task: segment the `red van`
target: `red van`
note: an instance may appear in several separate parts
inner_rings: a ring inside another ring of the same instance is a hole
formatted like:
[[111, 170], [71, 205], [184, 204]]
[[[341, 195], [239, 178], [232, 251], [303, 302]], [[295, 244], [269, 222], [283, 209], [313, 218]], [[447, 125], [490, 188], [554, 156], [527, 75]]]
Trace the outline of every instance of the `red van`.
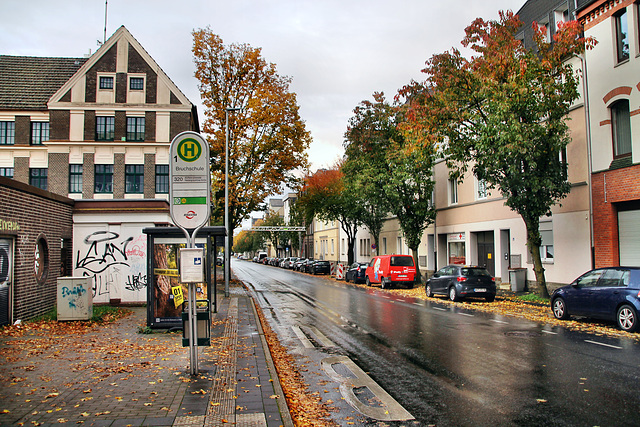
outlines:
[[381, 255], [373, 258], [370, 262], [366, 270], [365, 277], [366, 284], [369, 286], [379, 283], [383, 289], [398, 284], [404, 284], [409, 288], [413, 288], [415, 282], [416, 270], [412, 255]]

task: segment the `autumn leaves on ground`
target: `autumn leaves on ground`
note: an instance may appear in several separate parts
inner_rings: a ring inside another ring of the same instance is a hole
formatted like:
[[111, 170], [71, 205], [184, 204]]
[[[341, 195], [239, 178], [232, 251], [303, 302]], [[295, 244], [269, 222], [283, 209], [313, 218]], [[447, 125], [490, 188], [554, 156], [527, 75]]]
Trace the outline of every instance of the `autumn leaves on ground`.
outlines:
[[[60, 422], [74, 421], [80, 423], [91, 417], [105, 417], [110, 415], [93, 397], [99, 389], [101, 399], [112, 399], [115, 406], [121, 403], [123, 410], [129, 405], [140, 406], [152, 413], [173, 416], [180, 404], [180, 391], [167, 384], [187, 382], [188, 352], [180, 345], [181, 334], [143, 334], [144, 326], [131, 323], [128, 309], [117, 309], [108, 314], [99, 322], [78, 322], [36, 321], [0, 328], [0, 377], [2, 402], [19, 401], [29, 425], [39, 425], [44, 414], [59, 414], [56, 420]], [[259, 312], [261, 322], [293, 420], [296, 425], [332, 425], [330, 418], [331, 406], [317, 394], [309, 393], [299, 367]], [[445, 298], [429, 299], [442, 304], [528, 319], [536, 322], [599, 335], [640, 340], [640, 336], [618, 330], [613, 323], [594, 323], [589, 320], [558, 321], [554, 318], [548, 305], [525, 303], [513, 297], [499, 297], [492, 303], [472, 300], [454, 303]], [[412, 289], [375, 290], [409, 298], [426, 299], [423, 286]], [[216, 347], [218, 341], [214, 339], [209, 354], [228, 350]], [[0, 405], [0, 423], [10, 411]], [[60, 393], [66, 393], [65, 401], [60, 398]], [[364, 285], [350, 285], [370, 289]]]

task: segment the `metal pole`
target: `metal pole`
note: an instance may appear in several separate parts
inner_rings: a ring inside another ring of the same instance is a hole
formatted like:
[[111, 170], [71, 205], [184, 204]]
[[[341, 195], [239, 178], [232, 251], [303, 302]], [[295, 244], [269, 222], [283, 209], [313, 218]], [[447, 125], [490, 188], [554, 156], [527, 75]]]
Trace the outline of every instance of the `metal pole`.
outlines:
[[229, 266], [230, 259], [229, 254], [229, 195], [228, 191], [229, 181], [228, 177], [229, 173], [229, 125], [228, 121], [229, 111], [228, 107], [225, 111], [225, 116], [226, 122], [225, 127], [226, 131], [225, 148], [225, 214], [224, 212], [225, 220], [225, 229], [226, 233], [225, 237], [224, 260], [225, 297], [229, 297], [229, 275], [230, 271]]
[[225, 109], [225, 119], [226, 121], [225, 126], [226, 130], [225, 151], [225, 228], [226, 232], [225, 241], [224, 267], [225, 287], [225, 297], [229, 297], [230, 260], [230, 235], [231, 231], [230, 229], [229, 206], [229, 180], [228, 182], [229, 171], [229, 112], [239, 111], [241, 108], [234, 108], [230, 107]]

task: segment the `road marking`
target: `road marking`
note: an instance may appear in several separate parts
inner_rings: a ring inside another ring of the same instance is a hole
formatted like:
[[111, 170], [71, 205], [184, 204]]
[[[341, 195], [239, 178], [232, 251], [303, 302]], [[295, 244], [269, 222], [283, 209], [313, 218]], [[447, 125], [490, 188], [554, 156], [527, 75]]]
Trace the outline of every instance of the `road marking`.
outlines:
[[548, 331], [543, 329], [543, 330], [540, 331], [547, 334], [557, 335], [557, 333], [552, 331]]
[[589, 340], [585, 340], [586, 343], [589, 343], [607, 347], [617, 349], [624, 349], [621, 347], [617, 346], [599, 342]]
[[447, 309], [439, 307], [433, 307], [433, 309], [443, 311], [448, 311]]
[[[312, 326], [306, 326], [313, 334], [318, 342], [324, 347], [335, 347], [336, 345], [321, 332], [316, 328]], [[292, 326], [293, 331], [303, 344], [305, 348], [317, 348], [309, 339], [308, 335], [298, 326]]]
[[[346, 356], [332, 356], [322, 360], [322, 366], [329, 377], [340, 384], [339, 387], [341, 394], [347, 403], [364, 415], [377, 420], [388, 421], [399, 421], [412, 420], [415, 418], [407, 411], [381, 387], [354, 363], [351, 359]], [[365, 387], [381, 402], [381, 406], [370, 406], [364, 403], [355, 395], [354, 389]], [[352, 373], [354, 377], [346, 377], [337, 373], [333, 365], [341, 364]]]
[[472, 314], [470, 314], [461, 312], [457, 314], [459, 314], [465, 316], [472, 317], [476, 317]]
[[508, 324], [508, 322], [497, 320], [493, 319], [490, 321], [497, 323], [504, 324]]
[[302, 331], [299, 326], [293, 326], [292, 329], [296, 335], [300, 340], [303, 344], [305, 348], [315, 348], [314, 344], [312, 343]]

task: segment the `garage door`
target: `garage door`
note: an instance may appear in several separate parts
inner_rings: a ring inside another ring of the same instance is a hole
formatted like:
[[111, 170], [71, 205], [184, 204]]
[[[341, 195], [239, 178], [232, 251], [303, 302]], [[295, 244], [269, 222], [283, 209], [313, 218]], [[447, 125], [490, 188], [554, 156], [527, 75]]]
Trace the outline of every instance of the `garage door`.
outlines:
[[628, 211], [620, 211], [618, 214], [620, 265], [625, 266], [640, 266], [640, 210], [630, 210]]

